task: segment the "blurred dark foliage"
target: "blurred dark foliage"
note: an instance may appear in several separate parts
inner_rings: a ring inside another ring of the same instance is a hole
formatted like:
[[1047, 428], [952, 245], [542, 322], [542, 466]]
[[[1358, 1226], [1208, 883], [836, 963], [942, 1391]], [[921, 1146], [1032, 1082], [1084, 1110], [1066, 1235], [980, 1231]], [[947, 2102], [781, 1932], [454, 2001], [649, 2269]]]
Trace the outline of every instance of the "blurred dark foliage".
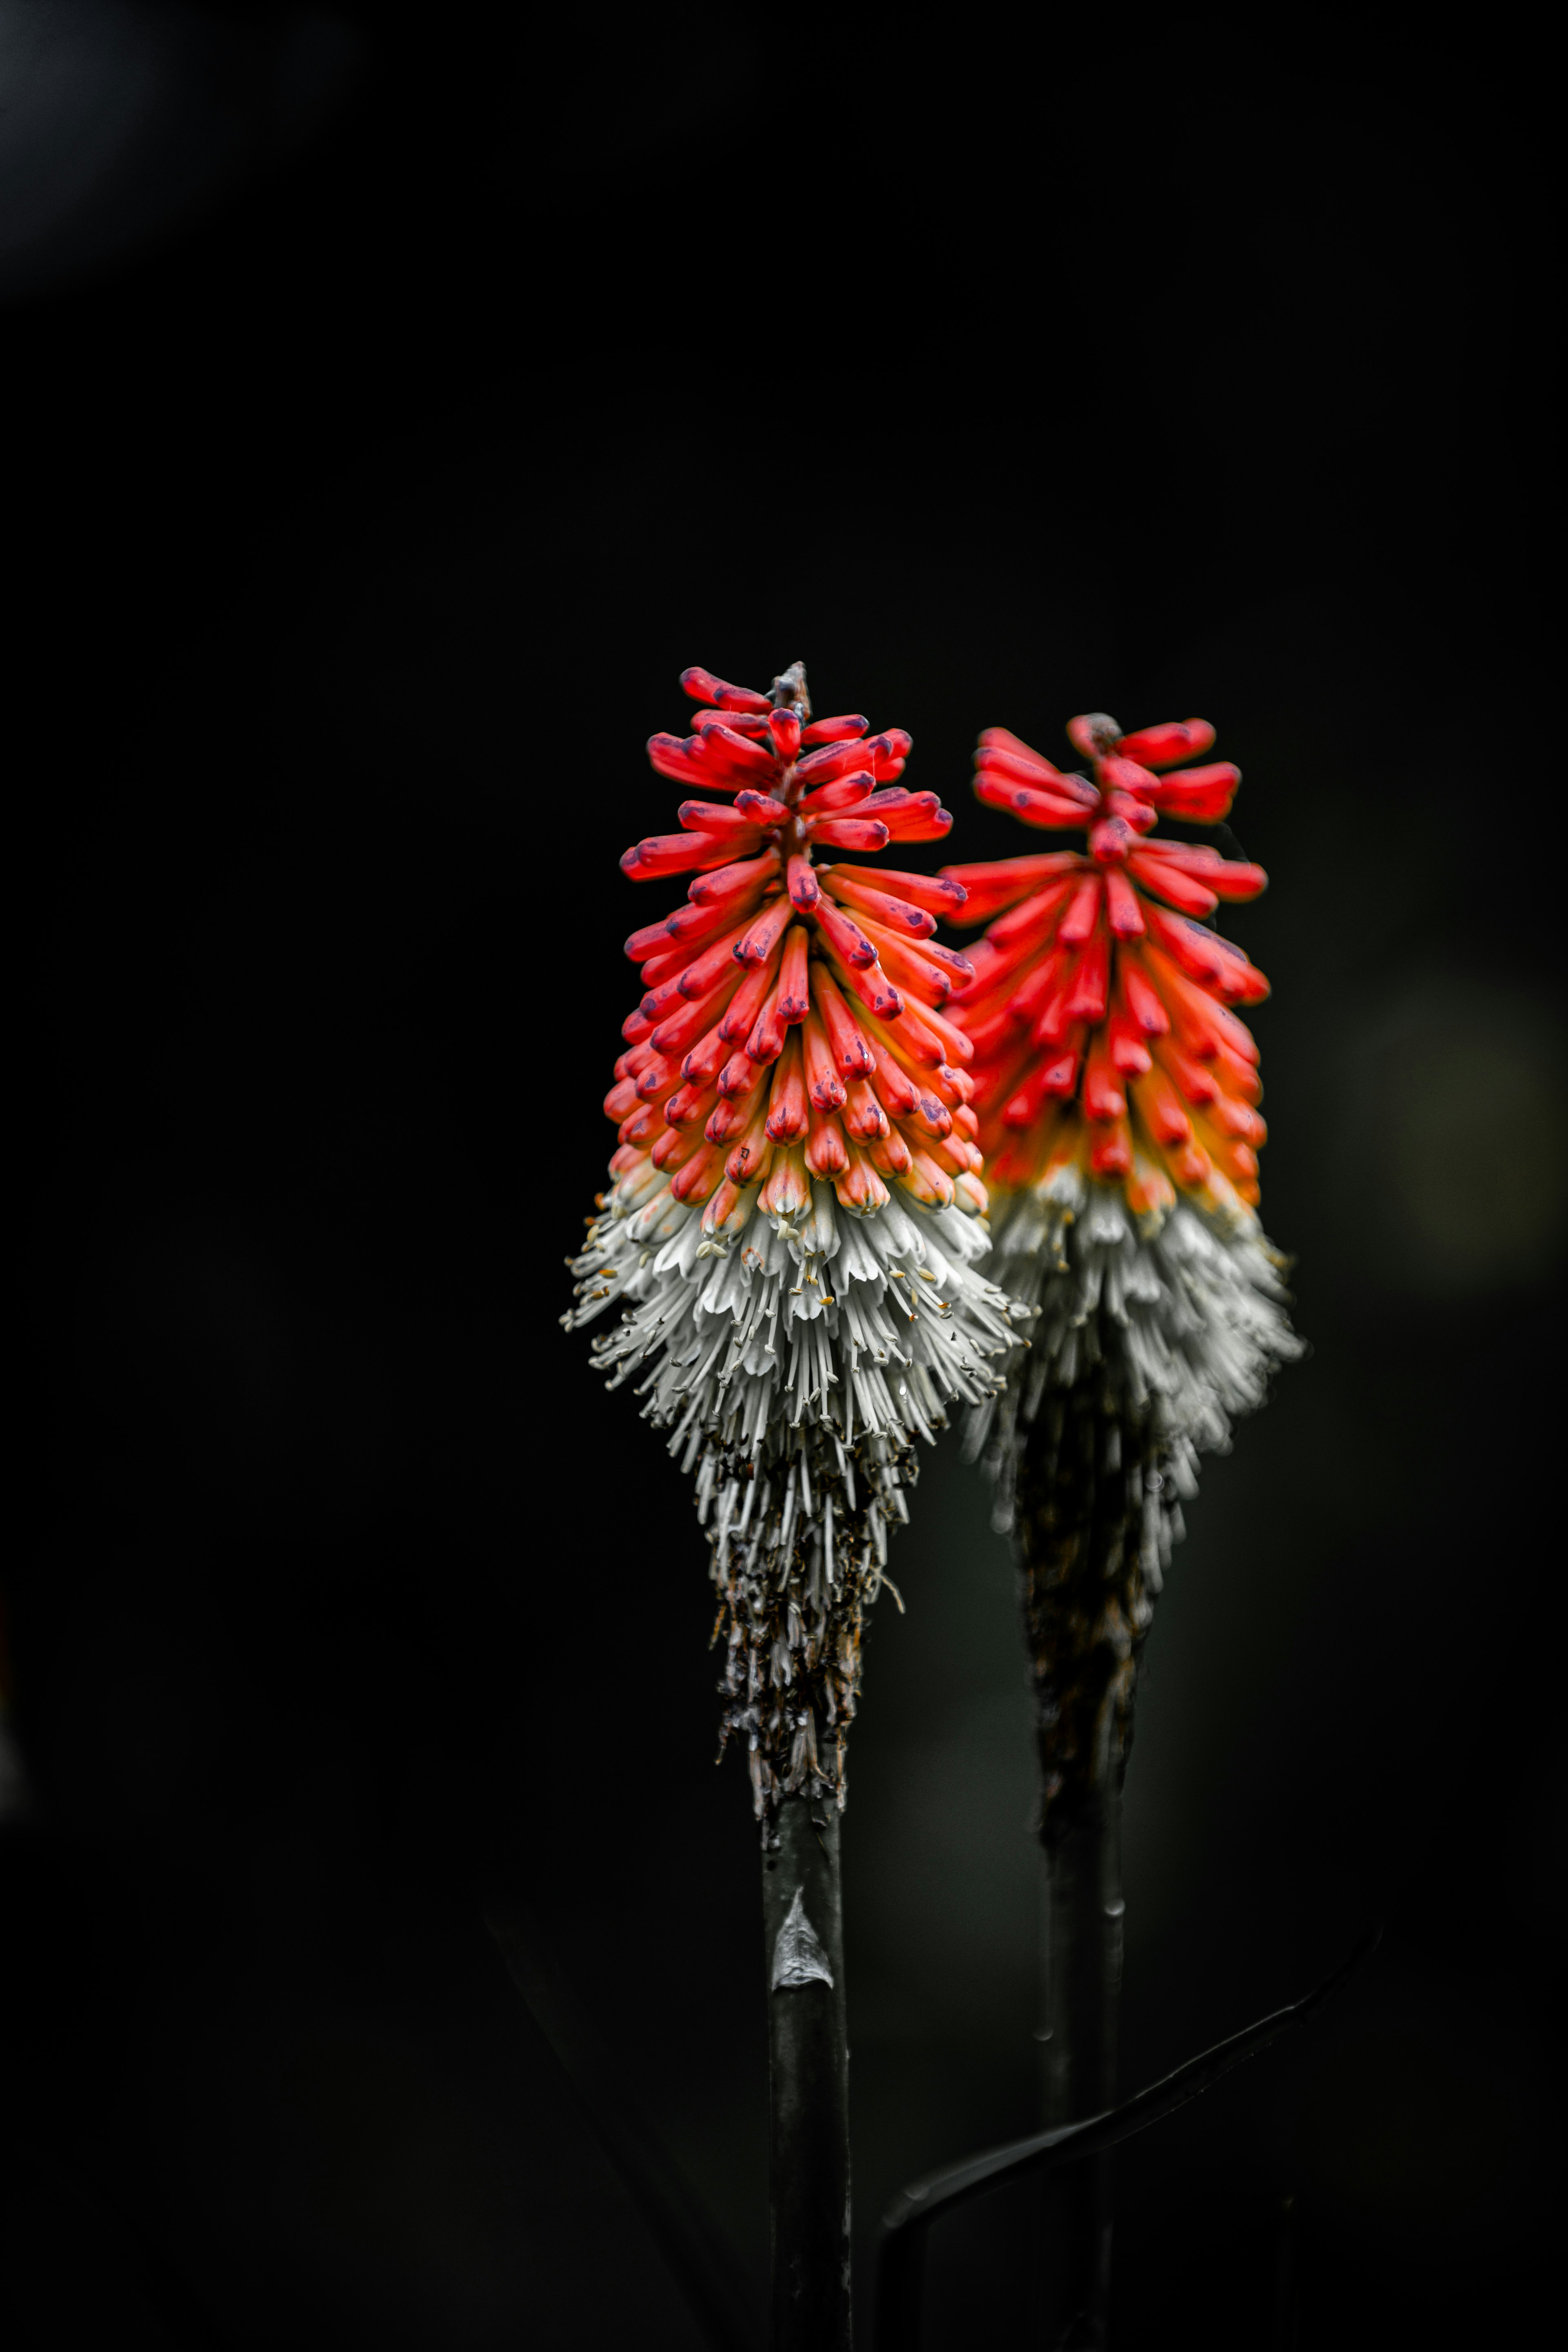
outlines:
[[[6, 2344], [688, 2347], [690, 2323], [543, 2053], [479, 1921], [485, 1894], [517, 1887], [756, 2273], [766, 2262], [763, 2025], [754, 1836], [739, 1769], [716, 1772], [704, 1549], [663, 1447], [555, 1326], [610, 1136], [598, 1108], [633, 982], [618, 941], [674, 894], [632, 892], [613, 859], [672, 812], [640, 753], [689, 661], [753, 682], [803, 655], [821, 704], [907, 726], [971, 856], [1020, 845], [965, 787], [975, 729], [1002, 721], [1051, 750], [1072, 710], [1211, 717], [1247, 772], [1236, 829], [1275, 883], [1233, 926], [1277, 986], [1260, 1017], [1272, 1131], [1264, 1196], [1315, 1352], [1207, 1477], [1154, 1633], [1128, 1808], [1127, 2087], [1305, 1988], [1381, 1913], [1385, 1949], [1337, 2013], [1122, 2157], [1116, 2343], [1263, 2347], [1289, 2273], [1301, 2348], [1517, 2341], [1557, 2210], [1563, 1905], [1562, 1576], [1553, 1517], [1568, 1142], [1552, 887], [1530, 827], [1542, 742], [1540, 185], [1505, 22], [1389, 42], [1333, 16], [1038, 19], [685, 5], [642, 16], [57, 5], [0, 9], [0, 212], [13, 900], [20, 922], [18, 1281], [31, 1335], [4, 1583], [11, 1701], [0, 1867]], [[903, 2179], [1034, 2121], [1030, 1739], [1007, 1557], [949, 1444], [934, 1460], [873, 1639], [846, 1841], [861, 2235]], [[1022, 2341], [1031, 2221], [1016, 2195], [956, 2218], [934, 2250], [930, 2346]]]

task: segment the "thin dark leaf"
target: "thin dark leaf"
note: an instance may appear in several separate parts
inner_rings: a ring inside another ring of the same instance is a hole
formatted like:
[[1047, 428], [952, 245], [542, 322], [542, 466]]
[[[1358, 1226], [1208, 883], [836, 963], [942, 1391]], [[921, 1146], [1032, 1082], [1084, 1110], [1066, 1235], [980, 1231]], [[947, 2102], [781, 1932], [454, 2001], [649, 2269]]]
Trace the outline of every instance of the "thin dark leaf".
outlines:
[[927, 2176], [901, 2192], [884, 2216], [879, 2260], [875, 2352], [917, 2352], [924, 2242], [927, 2225], [974, 2198], [1025, 2174], [1048, 2172], [1104, 2150], [1162, 2120], [1291, 2030], [1305, 2026], [1373, 1953], [1381, 1938], [1380, 1926], [1365, 1934], [1342, 1966], [1301, 2000], [1282, 2008], [1199, 2055], [1111, 2111], [1009, 2144]]

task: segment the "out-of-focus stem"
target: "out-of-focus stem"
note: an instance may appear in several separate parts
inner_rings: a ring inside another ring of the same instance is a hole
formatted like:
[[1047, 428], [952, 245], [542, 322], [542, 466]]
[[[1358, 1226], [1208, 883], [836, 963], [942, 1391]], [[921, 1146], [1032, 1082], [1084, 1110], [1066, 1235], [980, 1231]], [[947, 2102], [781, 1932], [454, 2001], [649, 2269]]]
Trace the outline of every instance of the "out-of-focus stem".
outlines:
[[[1166, 1502], [1159, 1438], [1148, 1423], [1120, 1411], [1097, 1377], [1046, 1399], [1024, 1439], [1018, 1467], [1016, 1518], [1025, 1634], [1035, 1692], [1043, 1857], [1042, 1953], [1043, 2125], [1052, 2130], [1114, 2105], [1124, 1915], [1120, 1847], [1122, 1784], [1131, 1737], [1137, 1661], [1152, 1613], [1150, 1562], [1157, 1578], [1158, 1530]], [[1083, 2162], [1061, 2183], [1043, 2224], [1051, 2276], [1045, 2281], [1048, 2343], [1075, 2352], [1106, 2343], [1110, 2289], [1112, 2160], [1108, 2153]]]
[[770, 2173], [773, 2352], [847, 2352], [852, 2341], [847, 2012], [845, 2001], [838, 1814], [793, 1796], [779, 1808], [777, 1847], [764, 1853], [763, 1889], [770, 2055]]
[[[1042, 1865], [1042, 1963], [1043, 2120], [1047, 2130], [1104, 2112], [1115, 2106], [1124, 1910], [1120, 1863], [1121, 1792], [1117, 1775], [1101, 1800], [1044, 1852]], [[1045, 2285], [1050, 2344], [1077, 2352], [1107, 2342], [1111, 2270], [1113, 2156], [1109, 2149], [1082, 2160], [1055, 2184], [1061, 2238], [1048, 2226], [1045, 2242], [1062, 2246]]]

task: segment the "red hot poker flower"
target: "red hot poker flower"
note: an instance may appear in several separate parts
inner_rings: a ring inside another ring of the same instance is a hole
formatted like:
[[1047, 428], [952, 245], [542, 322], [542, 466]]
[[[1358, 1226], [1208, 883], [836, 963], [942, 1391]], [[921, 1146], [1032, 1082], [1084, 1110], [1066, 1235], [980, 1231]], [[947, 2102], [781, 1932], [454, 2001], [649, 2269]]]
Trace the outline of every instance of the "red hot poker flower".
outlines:
[[1158, 772], [1212, 746], [1215, 730], [1204, 720], [1166, 723], [1126, 735], [1101, 713], [1071, 720], [1068, 736], [1090, 762], [1091, 777], [1066, 773], [1003, 728], [985, 730], [976, 758], [976, 797], [1040, 829], [1082, 828], [1086, 847], [946, 870], [968, 894], [957, 922], [991, 921], [972, 958], [976, 974], [954, 1000], [975, 1045], [975, 1101], [990, 1181], [1009, 1192], [1039, 1185], [1071, 1165], [1102, 1182], [1120, 1185], [1137, 1216], [1162, 1215], [1183, 1195], [1213, 1211], [1258, 1203], [1258, 1149], [1264, 1139], [1255, 1044], [1233, 1008], [1262, 1000], [1269, 984], [1247, 956], [1202, 923], [1219, 903], [1256, 898], [1268, 878], [1258, 866], [1225, 859], [1212, 848], [1154, 837], [1160, 814], [1209, 824], [1226, 816], [1241, 776], [1228, 761]]
[[700, 709], [691, 735], [652, 738], [651, 764], [683, 789], [678, 832], [644, 838], [621, 862], [634, 881], [688, 875], [687, 903], [626, 942], [644, 983], [604, 1108], [620, 1127], [612, 1188], [577, 1262], [580, 1324], [619, 1302], [625, 1312], [594, 1349], [614, 1385], [645, 1365], [646, 1409], [695, 1478], [729, 1626], [726, 1727], [747, 1747], [758, 1813], [768, 1825], [784, 1793], [842, 1795], [842, 1743], [858, 1686], [861, 1618], [883, 1575], [887, 1527], [905, 1517], [915, 1440], [1003, 1386], [998, 1370], [1029, 1312], [973, 1270], [988, 1245], [967, 1037], [946, 1008], [973, 974], [968, 960], [934, 940], [937, 916], [962, 908], [964, 889], [951, 880], [846, 863], [840, 854], [942, 840], [953, 822], [936, 798], [900, 784], [911, 738], [853, 715], [812, 721], [800, 664], [764, 695], [689, 669], [681, 682]]
[[1228, 762], [1175, 767], [1210, 750], [1214, 730], [1199, 719], [1126, 734], [1098, 713], [1074, 719], [1067, 731], [1091, 773], [1066, 773], [1004, 729], [985, 731], [977, 758], [977, 795], [1036, 827], [1082, 829], [1085, 846], [946, 870], [968, 893], [959, 920], [989, 926], [972, 956], [976, 974], [954, 1001], [975, 1045], [976, 1107], [998, 1212], [988, 1273], [1038, 1313], [1028, 1356], [998, 1403], [977, 1407], [969, 1435], [998, 1482], [997, 1526], [1018, 1530], [1041, 1769], [1041, 1833], [1049, 1844], [1093, 1803], [1124, 1760], [1139, 1654], [1202, 1451], [1226, 1444], [1235, 1419], [1262, 1403], [1272, 1370], [1301, 1351], [1286, 1317], [1281, 1260], [1257, 1222], [1257, 1150], [1263, 1139], [1255, 1045], [1234, 1010], [1268, 993], [1262, 974], [1199, 919], [1265, 887], [1260, 868], [1156, 835], [1161, 814], [1207, 824], [1225, 816], [1240, 778]]

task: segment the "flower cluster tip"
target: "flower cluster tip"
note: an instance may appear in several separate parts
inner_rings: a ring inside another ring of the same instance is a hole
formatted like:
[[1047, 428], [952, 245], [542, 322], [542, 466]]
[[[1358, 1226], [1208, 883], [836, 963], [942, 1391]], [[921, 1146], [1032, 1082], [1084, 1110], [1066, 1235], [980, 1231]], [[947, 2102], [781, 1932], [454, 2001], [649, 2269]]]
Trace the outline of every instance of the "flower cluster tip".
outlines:
[[1212, 748], [1216, 730], [1204, 719], [1164, 723], [1126, 734], [1104, 713], [1074, 718], [1066, 731], [1090, 772], [1066, 772], [1007, 729], [986, 729], [976, 755], [976, 797], [1038, 829], [1082, 829], [1085, 847], [943, 869], [967, 894], [956, 922], [988, 926], [971, 956], [975, 972], [953, 1002], [971, 1040], [978, 1136], [991, 1184], [1009, 1193], [1086, 1178], [1121, 1188], [1134, 1215], [1157, 1223], [1184, 1195], [1212, 1213], [1245, 1217], [1259, 1202], [1257, 1150], [1264, 1139], [1256, 1045], [1235, 1010], [1269, 993], [1263, 973], [1207, 923], [1220, 902], [1255, 898], [1267, 884], [1262, 869], [1202, 845], [1155, 836], [1160, 817], [1212, 824], [1228, 815], [1241, 775], [1230, 761], [1177, 766]]
[[941, 841], [953, 822], [936, 796], [896, 785], [913, 745], [901, 728], [873, 735], [862, 715], [802, 719], [800, 666], [779, 682], [789, 704], [690, 669], [681, 684], [706, 704], [691, 736], [654, 735], [647, 749], [655, 772], [709, 795], [680, 803], [680, 833], [647, 837], [624, 853], [622, 869], [638, 882], [692, 872], [686, 908], [631, 935], [625, 951], [641, 965], [645, 993], [622, 1029], [626, 1044], [604, 1108], [621, 1125], [614, 1174], [624, 1175], [643, 1154], [672, 1175], [674, 1198], [704, 1206], [706, 1231], [722, 1234], [744, 1220], [744, 1191], [765, 1182], [764, 1207], [790, 1213], [803, 1208], [810, 1179], [831, 1181], [841, 1207], [863, 1213], [884, 1204], [892, 1182], [923, 1202], [984, 1211], [967, 1037], [943, 1008], [974, 976], [969, 959], [934, 940], [938, 917], [961, 912], [963, 887], [926, 876], [815, 861], [822, 849], [873, 854], [890, 844]]

